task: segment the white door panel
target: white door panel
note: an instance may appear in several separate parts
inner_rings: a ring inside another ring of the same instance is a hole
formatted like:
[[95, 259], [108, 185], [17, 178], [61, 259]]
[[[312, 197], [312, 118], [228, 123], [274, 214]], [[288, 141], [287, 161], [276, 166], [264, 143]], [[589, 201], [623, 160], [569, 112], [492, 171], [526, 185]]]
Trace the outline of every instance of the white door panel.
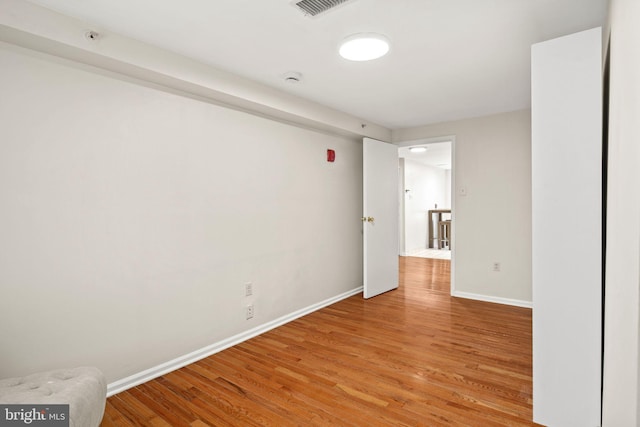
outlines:
[[364, 247], [364, 298], [369, 298], [394, 289], [398, 287], [398, 188], [398, 151], [397, 146], [368, 138], [364, 138], [363, 143], [363, 237]]

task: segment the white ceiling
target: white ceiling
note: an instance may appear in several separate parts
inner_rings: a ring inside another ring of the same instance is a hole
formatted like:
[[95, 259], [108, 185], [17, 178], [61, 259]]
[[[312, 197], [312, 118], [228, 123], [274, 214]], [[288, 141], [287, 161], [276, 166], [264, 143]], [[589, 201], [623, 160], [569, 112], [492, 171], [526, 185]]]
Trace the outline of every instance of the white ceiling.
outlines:
[[[414, 145], [398, 148], [398, 157], [408, 159], [418, 162], [422, 164], [447, 170], [451, 170], [451, 156], [452, 158], [451, 141], [443, 142], [424, 144], [418, 142]], [[427, 148], [427, 152], [417, 153], [411, 152], [410, 148], [416, 146], [422, 146]]]
[[[314, 18], [305, 16], [287, 0], [30, 0], [34, 3], [86, 21], [88, 27], [104, 33], [115, 32], [183, 55], [317, 102], [392, 129], [409, 127], [526, 108], [530, 107], [530, 47], [533, 43], [603, 25], [608, 0], [354, 0]], [[379, 32], [390, 38], [393, 45], [388, 56], [369, 62], [350, 62], [337, 56], [337, 46], [342, 38], [357, 32]], [[303, 74], [303, 81], [298, 84], [285, 83], [281, 77], [290, 70]]]

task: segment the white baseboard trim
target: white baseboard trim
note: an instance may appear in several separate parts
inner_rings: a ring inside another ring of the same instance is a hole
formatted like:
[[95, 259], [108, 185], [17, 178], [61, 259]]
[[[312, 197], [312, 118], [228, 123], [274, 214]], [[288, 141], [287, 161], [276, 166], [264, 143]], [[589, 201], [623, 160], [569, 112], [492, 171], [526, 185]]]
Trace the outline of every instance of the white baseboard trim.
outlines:
[[107, 385], [107, 397], [111, 396], [183, 367], [247, 340], [296, 319], [342, 300], [362, 292], [364, 287], [360, 287], [296, 311], [241, 333], [182, 356], [122, 379]]
[[453, 291], [451, 294], [452, 296], [462, 298], [502, 304], [526, 308], [532, 308], [532, 302], [528, 301], [497, 297], [478, 294], [457, 291]]

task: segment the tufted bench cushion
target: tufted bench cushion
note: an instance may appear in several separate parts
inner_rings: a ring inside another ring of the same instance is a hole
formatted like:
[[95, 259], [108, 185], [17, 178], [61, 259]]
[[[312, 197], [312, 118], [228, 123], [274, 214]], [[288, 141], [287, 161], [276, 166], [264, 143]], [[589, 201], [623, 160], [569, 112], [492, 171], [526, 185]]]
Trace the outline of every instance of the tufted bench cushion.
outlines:
[[5, 404], [69, 404], [69, 427], [98, 427], [104, 414], [106, 399], [106, 379], [99, 369], [91, 367], [80, 367], [76, 368], [56, 370], [38, 373], [23, 377], [0, 380], [0, 403]]

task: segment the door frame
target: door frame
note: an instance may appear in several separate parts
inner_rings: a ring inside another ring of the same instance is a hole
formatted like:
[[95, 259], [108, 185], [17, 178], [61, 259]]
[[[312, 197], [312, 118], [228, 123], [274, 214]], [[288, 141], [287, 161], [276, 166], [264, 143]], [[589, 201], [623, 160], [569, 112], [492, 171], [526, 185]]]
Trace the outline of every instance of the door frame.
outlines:
[[[451, 141], [451, 216], [452, 220], [451, 229], [451, 237], [453, 242], [456, 242], [451, 249], [450, 289], [451, 296], [455, 294], [455, 268], [456, 250], [458, 246], [456, 236], [456, 223], [455, 219], [456, 213], [456, 196], [458, 192], [456, 185], [456, 176], [455, 172], [457, 168], [455, 152], [456, 152], [456, 135], [446, 135], [442, 136], [421, 138], [403, 141], [397, 141], [393, 143], [400, 148], [417, 145], [426, 145], [430, 144]], [[401, 215], [399, 219], [399, 233], [404, 233], [404, 205], [398, 200]]]

